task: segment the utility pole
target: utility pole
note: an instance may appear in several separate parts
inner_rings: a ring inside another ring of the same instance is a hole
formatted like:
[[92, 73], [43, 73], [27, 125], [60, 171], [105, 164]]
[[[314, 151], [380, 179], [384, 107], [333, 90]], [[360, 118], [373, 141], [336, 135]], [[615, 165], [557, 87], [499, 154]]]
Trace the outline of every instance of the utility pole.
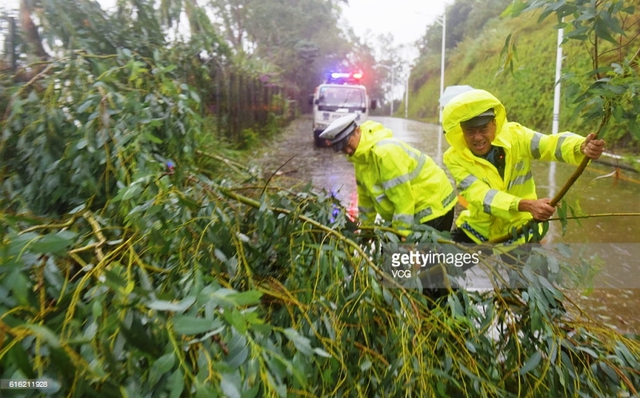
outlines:
[[552, 134], [557, 134], [559, 129], [560, 98], [561, 88], [561, 76], [563, 52], [562, 46], [563, 36], [563, 28], [558, 29], [557, 45], [556, 66], [554, 93], [553, 121], [552, 124]]
[[409, 87], [410, 71], [408, 76], [406, 80], [405, 95], [405, 109], [404, 116], [406, 120], [408, 118], [408, 114], [409, 94]]
[[[552, 120], [552, 134], [556, 135], [559, 131], [560, 96], [561, 92], [561, 76], [563, 53], [562, 45], [563, 37], [563, 28], [558, 29], [556, 62], [556, 68], [554, 92], [553, 119]], [[556, 193], [556, 162], [551, 162], [549, 168], [549, 177], [548, 181], [549, 191], [548, 197], [555, 197]], [[547, 234], [547, 241], [552, 242], [556, 234], [555, 231], [555, 227], [552, 223]]]
[[385, 68], [391, 72], [391, 95], [390, 112], [390, 116], [393, 116], [394, 105], [393, 104], [393, 91], [395, 83], [394, 78], [394, 68], [383, 64], [377, 64], [373, 66], [375, 67], [373, 68], [381, 67]]

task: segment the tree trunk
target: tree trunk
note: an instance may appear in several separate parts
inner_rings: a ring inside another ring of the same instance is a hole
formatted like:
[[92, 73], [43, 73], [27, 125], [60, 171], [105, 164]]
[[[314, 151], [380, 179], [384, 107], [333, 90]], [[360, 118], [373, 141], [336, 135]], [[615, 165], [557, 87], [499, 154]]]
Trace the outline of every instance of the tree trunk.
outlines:
[[43, 60], [49, 59], [49, 57], [43, 46], [39, 35], [37, 25], [36, 27], [31, 17], [31, 11], [27, 0], [20, 0], [20, 11], [19, 9], [21, 26], [25, 34], [25, 38], [29, 48], [27, 50], [28, 54], [34, 55]]

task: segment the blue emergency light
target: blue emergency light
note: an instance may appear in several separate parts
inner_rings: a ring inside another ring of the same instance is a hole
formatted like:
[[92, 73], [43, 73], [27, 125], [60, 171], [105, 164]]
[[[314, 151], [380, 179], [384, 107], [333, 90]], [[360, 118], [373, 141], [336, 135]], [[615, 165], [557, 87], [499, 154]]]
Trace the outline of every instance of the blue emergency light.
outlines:
[[363, 77], [363, 73], [361, 72], [331, 72], [327, 80], [327, 83], [348, 84], [359, 84], [360, 79]]

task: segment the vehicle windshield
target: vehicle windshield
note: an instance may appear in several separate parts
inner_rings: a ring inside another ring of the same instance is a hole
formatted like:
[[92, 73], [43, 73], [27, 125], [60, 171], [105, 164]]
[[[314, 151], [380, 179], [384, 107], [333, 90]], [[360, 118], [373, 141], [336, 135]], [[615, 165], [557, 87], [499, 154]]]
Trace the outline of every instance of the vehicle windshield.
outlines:
[[335, 86], [337, 87], [322, 87], [319, 94], [319, 104], [327, 107], [350, 108], [362, 108], [366, 107], [364, 90], [360, 88]]

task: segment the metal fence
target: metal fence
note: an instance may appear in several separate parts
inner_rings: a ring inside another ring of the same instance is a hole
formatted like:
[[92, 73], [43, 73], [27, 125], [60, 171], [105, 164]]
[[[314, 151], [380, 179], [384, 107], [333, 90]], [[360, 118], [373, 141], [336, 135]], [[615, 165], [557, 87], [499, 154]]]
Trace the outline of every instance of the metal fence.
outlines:
[[205, 101], [206, 116], [212, 116], [216, 122], [216, 132], [221, 137], [225, 137], [234, 142], [241, 142], [245, 130], [250, 130], [257, 134], [265, 133], [265, 129], [272, 127], [272, 123], [287, 122], [296, 116], [298, 104], [295, 98], [295, 91], [286, 89], [283, 85], [271, 83], [268, 79], [250, 76], [246, 73], [235, 71], [226, 71], [218, 70], [213, 81], [214, 86], [208, 92], [208, 97]]

